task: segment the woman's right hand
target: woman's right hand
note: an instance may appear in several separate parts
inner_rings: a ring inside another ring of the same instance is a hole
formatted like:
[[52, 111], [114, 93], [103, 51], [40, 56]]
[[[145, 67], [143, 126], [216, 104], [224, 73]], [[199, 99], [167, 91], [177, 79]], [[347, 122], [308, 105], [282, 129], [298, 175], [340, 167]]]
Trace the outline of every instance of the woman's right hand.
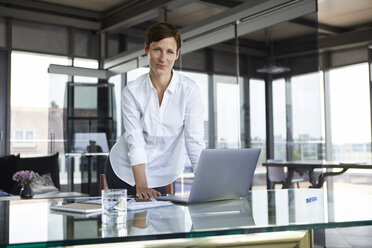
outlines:
[[153, 189], [146, 187], [142, 187], [136, 186], [136, 196], [141, 199], [150, 198], [155, 198], [161, 195], [161, 193]]

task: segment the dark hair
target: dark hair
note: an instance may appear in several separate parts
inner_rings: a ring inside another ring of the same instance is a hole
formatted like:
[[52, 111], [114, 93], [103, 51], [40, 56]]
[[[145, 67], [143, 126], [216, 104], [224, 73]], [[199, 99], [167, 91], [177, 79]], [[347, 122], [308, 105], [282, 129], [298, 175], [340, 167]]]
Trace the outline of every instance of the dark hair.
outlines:
[[162, 22], [151, 25], [147, 30], [146, 33], [145, 42], [147, 47], [149, 47], [152, 42], [157, 42], [165, 38], [172, 37], [174, 37], [176, 41], [177, 45], [177, 49], [178, 51], [181, 47], [181, 39], [179, 31], [171, 24], [165, 22]]

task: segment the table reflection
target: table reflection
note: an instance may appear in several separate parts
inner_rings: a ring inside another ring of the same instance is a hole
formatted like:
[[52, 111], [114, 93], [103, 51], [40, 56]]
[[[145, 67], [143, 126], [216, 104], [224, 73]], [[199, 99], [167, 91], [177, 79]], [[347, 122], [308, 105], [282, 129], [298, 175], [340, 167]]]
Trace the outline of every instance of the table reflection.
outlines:
[[102, 234], [102, 238], [119, 237], [121, 237], [128, 236], [127, 225], [126, 223], [122, 224], [111, 225], [107, 224], [102, 224], [101, 232]]
[[253, 219], [252, 212], [248, 201], [245, 197], [244, 199], [229, 200], [223, 201], [204, 203], [197, 204], [193, 204], [188, 206], [188, 210], [190, 214], [192, 223], [192, 231], [198, 231], [216, 229], [220, 229], [246, 227], [255, 226], [254, 217]]
[[191, 225], [191, 221], [186, 206], [173, 205], [164, 207], [152, 208], [145, 211], [128, 211], [127, 217], [128, 217], [127, 225], [128, 229], [128, 235], [135, 236], [139, 235], [143, 235], [180, 232], [186, 232], [190, 231]]

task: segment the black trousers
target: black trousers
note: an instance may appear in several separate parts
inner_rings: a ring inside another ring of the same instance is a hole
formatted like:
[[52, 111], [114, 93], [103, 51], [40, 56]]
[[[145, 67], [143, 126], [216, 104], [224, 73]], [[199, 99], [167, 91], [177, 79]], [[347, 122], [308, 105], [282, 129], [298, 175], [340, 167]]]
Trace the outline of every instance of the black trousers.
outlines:
[[[105, 174], [107, 185], [110, 189], [127, 189], [127, 193], [128, 197], [129, 195], [136, 196], [136, 187], [134, 187], [128, 184], [119, 178], [114, 172], [111, 165], [109, 157], [108, 156], [106, 163], [105, 170]], [[167, 185], [162, 187], [153, 188], [157, 191], [159, 191], [162, 195], [166, 195], [167, 191]]]

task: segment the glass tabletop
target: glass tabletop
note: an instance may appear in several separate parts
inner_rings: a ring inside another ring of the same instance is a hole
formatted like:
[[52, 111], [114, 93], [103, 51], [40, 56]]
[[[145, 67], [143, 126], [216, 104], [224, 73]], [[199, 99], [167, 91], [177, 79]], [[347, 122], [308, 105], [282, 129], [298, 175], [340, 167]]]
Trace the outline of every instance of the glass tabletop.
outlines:
[[119, 225], [105, 225], [101, 223], [101, 213], [86, 215], [61, 212], [50, 210], [50, 205], [67, 201], [79, 201], [84, 200], [88, 198], [68, 199], [40, 199], [0, 201], [1, 210], [0, 227], [0, 247], [5, 246], [9, 247], [21, 245], [25, 247], [40, 244], [60, 246], [97, 243], [178, 238], [186, 238], [275, 231], [318, 229], [349, 226], [372, 225], [372, 212], [369, 208], [372, 204], [372, 193], [353, 191], [329, 191], [322, 189], [290, 189], [286, 190], [252, 190], [246, 198], [188, 205], [174, 205], [149, 209], [142, 211], [128, 211], [126, 224]]

